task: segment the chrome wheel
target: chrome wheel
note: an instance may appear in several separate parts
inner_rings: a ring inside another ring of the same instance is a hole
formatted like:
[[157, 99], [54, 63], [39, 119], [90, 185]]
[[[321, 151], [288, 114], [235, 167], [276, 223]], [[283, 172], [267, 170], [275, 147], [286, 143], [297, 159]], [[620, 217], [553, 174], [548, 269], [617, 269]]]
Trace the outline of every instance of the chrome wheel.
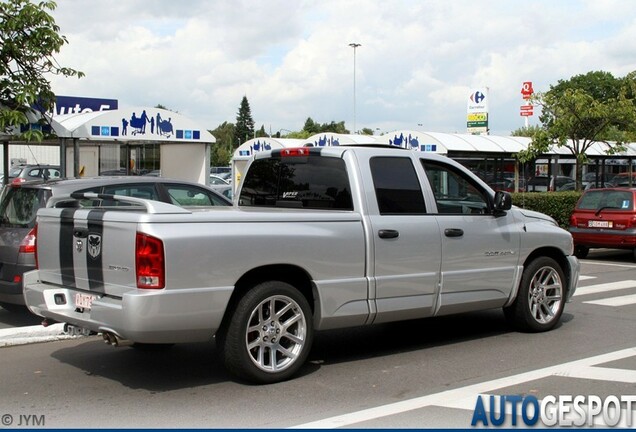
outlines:
[[561, 309], [561, 304], [563, 300], [563, 282], [558, 272], [553, 267], [547, 266], [541, 268], [533, 275], [528, 292], [528, 305], [532, 316], [538, 323], [545, 324], [550, 322], [556, 317]]
[[282, 371], [293, 365], [303, 350], [307, 339], [307, 321], [302, 309], [298, 303], [291, 298], [283, 295], [276, 295], [267, 298], [258, 304], [253, 310], [250, 315], [245, 336], [246, 347], [252, 362], [261, 371], [273, 373]]

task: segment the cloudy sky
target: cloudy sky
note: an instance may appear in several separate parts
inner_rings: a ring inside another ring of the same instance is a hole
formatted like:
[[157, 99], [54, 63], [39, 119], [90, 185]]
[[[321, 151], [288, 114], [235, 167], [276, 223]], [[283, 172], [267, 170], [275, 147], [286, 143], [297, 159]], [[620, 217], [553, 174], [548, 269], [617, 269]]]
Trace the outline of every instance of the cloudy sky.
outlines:
[[[126, 0], [60, 0], [52, 14], [69, 42], [57, 57], [60, 64], [86, 72], [85, 78], [52, 79], [53, 89], [58, 95], [118, 99], [120, 107], [163, 105], [199, 122], [203, 128], [213, 129], [225, 121], [235, 122], [241, 98], [247, 96], [257, 128], [263, 125], [267, 131], [301, 130], [308, 116], [320, 123], [344, 121], [349, 130], [368, 128], [383, 132], [402, 129], [466, 133], [467, 101], [472, 90], [488, 86], [491, 134], [506, 135], [525, 124], [519, 113], [522, 83], [531, 80], [535, 91], [545, 91], [559, 80], [596, 70], [608, 71], [619, 78], [636, 69], [636, 1], [611, 0], [572, 1], [446, 0], [261, 0]], [[354, 51], [350, 43], [362, 44], [355, 51], [355, 120], [354, 115]]]

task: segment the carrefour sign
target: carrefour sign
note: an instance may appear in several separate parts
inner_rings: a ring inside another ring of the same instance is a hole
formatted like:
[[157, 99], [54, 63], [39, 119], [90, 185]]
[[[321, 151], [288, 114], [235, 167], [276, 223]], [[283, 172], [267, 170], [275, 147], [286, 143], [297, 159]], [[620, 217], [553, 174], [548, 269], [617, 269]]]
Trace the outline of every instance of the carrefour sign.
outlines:
[[489, 88], [485, 87], [472, 90], [468, 96], [467, 107], [467, 113], [488, 113], [488, 105], [489, 99], [488, 94]]

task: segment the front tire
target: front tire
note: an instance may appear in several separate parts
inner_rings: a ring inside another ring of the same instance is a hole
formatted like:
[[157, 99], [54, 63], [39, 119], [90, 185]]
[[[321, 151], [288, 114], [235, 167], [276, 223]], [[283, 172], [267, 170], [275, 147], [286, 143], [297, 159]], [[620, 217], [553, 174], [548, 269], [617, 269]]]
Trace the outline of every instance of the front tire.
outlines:
[[257, 383], [273, 383], [288, 379], [295, 374], [305, 361], [309, 353], [313, 339], [313, 326], [311, 309], [305, 296], [292, 286], [281, 281], [270, 281], [259, 284], [249, 291], [238, 301], [226, 329], [218, 340], [220, 346], [222, 358], [228, 370], [239, 377]]
[[541, 332], [550, 330], [558, 323], [564, 309], [566, 280], [562, 269], [554, 259], [547, 257], [541, 257], [532, 261], [525, 269], [521, 281], [518, 294], [513, 304], [504, 309], [505, 316], [511, 324], [519, 330], [530, 332]]

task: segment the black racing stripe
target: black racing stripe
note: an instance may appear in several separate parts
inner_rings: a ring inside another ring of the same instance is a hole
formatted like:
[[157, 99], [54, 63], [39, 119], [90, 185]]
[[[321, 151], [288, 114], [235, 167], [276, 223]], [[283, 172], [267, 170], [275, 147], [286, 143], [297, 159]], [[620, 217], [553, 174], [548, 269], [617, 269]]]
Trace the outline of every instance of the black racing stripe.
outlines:
[[104, 211], [98, 210], [91, 210], [88, 215], [88, 236], [86, 240], [86, 258], [89, 283], [89, 290], [97, 292], [104, 293], [103, 253], [103, 246], [104, 242], [103, 231], [103, 223]]
[[76, 282], [75, 278], [73, 257], [74, 253], [74, 214], [77, 209], [69, 208], [64, 208], [61, 212], [60, 220], [59, 243], [59, 251], [60, 267], [63, 286], [72, 288], [76, 287]]

